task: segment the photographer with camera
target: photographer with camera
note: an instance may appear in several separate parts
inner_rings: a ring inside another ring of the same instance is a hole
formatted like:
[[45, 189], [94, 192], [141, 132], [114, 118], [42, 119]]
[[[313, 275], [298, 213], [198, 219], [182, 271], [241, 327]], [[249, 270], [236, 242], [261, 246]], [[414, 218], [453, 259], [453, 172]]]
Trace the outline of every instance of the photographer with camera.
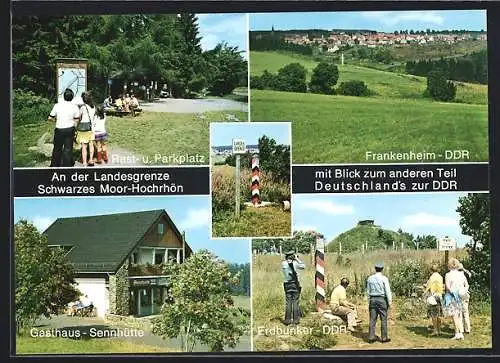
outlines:
[[295, 251], [289, 251], [285, 253], [285, 258], [281, 263], [284, 279], [284, 287], [286, 303], [284, 325], [299, 324], [301, 314], [299, 304], [301, 289], [297, 269], [303, 270], [305, 268], [305, 264], [301, 261], [295, 253]]

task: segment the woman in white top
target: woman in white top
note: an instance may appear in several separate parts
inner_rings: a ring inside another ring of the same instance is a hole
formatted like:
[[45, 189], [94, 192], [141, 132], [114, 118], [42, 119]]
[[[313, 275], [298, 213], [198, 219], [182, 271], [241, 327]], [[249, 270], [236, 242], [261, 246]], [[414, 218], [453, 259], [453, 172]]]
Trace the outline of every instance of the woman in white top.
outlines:
[[458, 270], [464, 274], [466, 284], [464, 293], [461, 297], [462, 303], [462, 311], [464, 323], [465, 327], [464, 328], [465, 333], [470, 333], [471, 331], [471, 327], [469, 311], [469, 305], [470, 297], [469, 286], [467, 278], [468, 276], [470, 279], [470, 272], [463, 267], [462, 263], [459, 264], [459, 268]]
[[462, 307], [462, 300], [459, 296], [463, 296], [468, 286], [467, 281], [463, 273], [459, 271], [460, 262], [455, 258], [451, 258], [448, 263], [449, 271], [445, 276], [445, 285], [446, 289], [444, 309], [445, 315], [452, 317], [455, 325], [455, 336], [451, 339], [460, 340], [464, 339], [464, 335]]
[[[93, 101], [91, 95], [87, 92], [82, 93], [82, 97], [84, 104], [80, 108], [80, 120], [77, 127], [77, 138], [76, 142], [81, 145], [81, 149], [82, 161], [83, 166], [94, 166], [94, 135], [92, 131], [92, 124], [94, 119], [95, 113], [95, 109]], [[89, 149], [89, 157], [87, 160], [87, 144]]]

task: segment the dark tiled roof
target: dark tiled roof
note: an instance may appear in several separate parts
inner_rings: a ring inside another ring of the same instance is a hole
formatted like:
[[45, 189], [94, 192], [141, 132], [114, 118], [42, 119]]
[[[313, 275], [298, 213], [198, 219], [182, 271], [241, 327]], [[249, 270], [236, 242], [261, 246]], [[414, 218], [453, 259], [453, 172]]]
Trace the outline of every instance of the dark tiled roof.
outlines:
[[[77, 272], [116, 272], [124, 260], [152, 225], [163, 214], [167, 213], [163, 210], [146, 211], [92, 216], [59, 218], [43, 232], [47, 237], [49, 245], [72, 245], [73, 247], [66, 256], [74, 266]], [[167, 214], [167, 218], [171, 223], [174, 230], [181, 237], [179, 232]]]

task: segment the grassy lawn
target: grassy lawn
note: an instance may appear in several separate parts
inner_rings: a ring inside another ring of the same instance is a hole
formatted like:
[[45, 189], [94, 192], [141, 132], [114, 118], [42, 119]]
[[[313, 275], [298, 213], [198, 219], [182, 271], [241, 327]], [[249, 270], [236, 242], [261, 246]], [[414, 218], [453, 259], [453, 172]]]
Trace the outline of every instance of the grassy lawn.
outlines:
[[[167, 352], [177, 352], [170, 348], [163, 348], [140, 344], [135, 344], [128, 341], [124, 341], [113, 339], [79, 339], [57, 338], [37, 338], [26, 336], [16, 337], [16, 354], [85, 354], [116, 353], [144, 353]], [[46, 341], [49, 340], [50, 344]]]
[[[301, 256], [307, 267], [300, 274], [302, 289], [300, 304], [304, 315], [299, 326], [311, 328], [318, 342], [326, 345], [322, 349], [332, 350], [417, 349], [482, 348], [491, 348], [492, 342], [491, 303], [474, 301], [470, 306], [471, 310], [472, 333], [465, 336], [465, 341], [454, 341], [450, 339], [454, 334], [452, 318], [444, 318], [443, 322], [442, 336], [430, 338], [428, 328], [432, 324], [426, 316], [426, 307], [423, 299], [395, 296], [393, 308], [389, 315], [389, 336], [392, 341], [386, 344], [376, 343], [370, 345], [367, 341], [369, 316], [367, 300], [360, 294], [355, 294], [356, 273], [359, 279], [361, 275], [370, 274], [375, 261], [382, 259], [386, 262], [387, 270], [394, 262], [409, 259], [423, 259], [428, 262], [443, 257], [433, 250], [407, 251], [393, 251], [389, 252], [382, 250], [363, 255], [359, 254], [349, 254], [352, 263], [349, 267], [336, 263], [336, 253], [327, 253], [325, 258], [326, 264], [325, 275], [327, 302], [333, 289], [338, 283], [339, 276], [349, 276], [351, 283], [347, 290], [348, 299], [357, 305], [358, 317], [362, 320], [359, 331], [353, 334], [333, 329], [330, 321], [315, 314], [314, 266], [309, 256]], [[282, 332], [272, 333], [269, 329], [286, 327], [282, 323], [285, 301], [280, 266], [280, 256], [264, 255], [255, 255], [252, 261], [252, 307], [254, 349], [258, 351], [271, 350], [306, 350], [313, 349], [314, 339], [309, 339], [313, 334]], [[464, 251], [457, 251], [456, 256], [461, 259]], [[380, 321], [376, 329], [376, 334], [380, 337]]]
[[[188, 155], [192, 157], [200, 156], [198, 164], [209, 164], [209, 122], [218, 121], [223, 121], [228, 111], [205, 112], [202, 117], [196, 114], [166, 113], [146, 112], [136, 117], [107, 117], [107, 130], [109, 134], [108, 145], [111, 150], [118, 148], [132, 152], [141, 157], [148, 157], [151, 164], [161, 164], [161, 161], [154, 162], [154, 157], [158, 154], [162, 156], [173, 156]], [[52, 135], [54, 125], [44, 122], [39, 123], [13, 127], [14, 159], [14, 165], [27, 167], [36, 166], [49, 166], [49, 160], [27, 149], [31, 146], [36, 146], [38, 140], [46, 131]], [[240, 120], [247, 121], [247, 114], [243, 112], [229, 111]]]
[[[365, 82], [368, 88], [376, 93], [376, 96], [385, 98], [424, 99], [422, 94], [426, 88], [426, 81], [425, 77], [414, 76], [400, 73], [396, 73], [348, 64], [339, 65], [339, 78], [337, 85], [343, 82], [354, 80], [361, 80]], [[302, 64], [308, 71], [307, 77], [309, 81], [313, 69], [319, 63], [306, 56], [295, 55], [273, 52], [259, 52], [253, 51], [250, 53], [251, 65], [251, 75], [260, 75], [267, 69], [270, 73], [275, 73], [281, 68], [288, 64], [297, 62]], [[487, 86], [483, 85], [463, 83], [459, 83], [457, 87], [457, 94], [456, 101], [462, 103], [487, 104]], [[258, 105], [259, 100], [254, 98], [253, 90], [251, 96], [252, 117]]]
[[278, 237], [291, 236], [291, 215], [290, 211], [284, 211], [279, 207], [269, 206], [267, 207], [257, 208], [249, 207], [241, 211], [240, 219], [236, 220], [233, 214], [227, 213], [223, 219], [213, 220], [212, 225], [212, 237]]
[[375, 97], [366, 98], [292, 93], [272, 91], [252, 90], [251, 113], [252, 121], [292, 121], [293, 155], [293, 163], [331, 163], [376, 162], [366, 160], [365, 152], [436, 152], [436, 159], [431, 161], [444, 161], [444, 150], [469, 150], [470, 157], [469, 161], [488, 161], [488, 113], [486, 105], [479, 105], [431, 102], [426, 100], [390, 99]]
[[251, 306], [250, 305], [251, 300], [250, 296], [236, 295], [238, 296], [232, 296], [235, 306], [239, 307], [246, 310], [250, 311]]

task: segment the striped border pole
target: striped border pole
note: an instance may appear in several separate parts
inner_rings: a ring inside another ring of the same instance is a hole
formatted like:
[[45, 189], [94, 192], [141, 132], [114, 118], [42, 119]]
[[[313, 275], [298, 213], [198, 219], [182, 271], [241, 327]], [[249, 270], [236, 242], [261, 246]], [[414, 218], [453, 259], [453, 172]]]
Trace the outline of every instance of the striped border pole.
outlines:
[[325, 307], [325, 264], [324, 260], [325, 256], [325, 241], [323, 235], [316, 235], [315, 260], [315, 284], [316, 296], [315, 294], [316, 305], [318, 312], [323, 312]]
[[251, 200], [252, 204], [257, 205], [255, 204], [260, 204], [261, 200], [260, 199], [260, 187], [259, 164], [259, 155], [256, 153], [252, 155], [252, 168], [251, 191]]

